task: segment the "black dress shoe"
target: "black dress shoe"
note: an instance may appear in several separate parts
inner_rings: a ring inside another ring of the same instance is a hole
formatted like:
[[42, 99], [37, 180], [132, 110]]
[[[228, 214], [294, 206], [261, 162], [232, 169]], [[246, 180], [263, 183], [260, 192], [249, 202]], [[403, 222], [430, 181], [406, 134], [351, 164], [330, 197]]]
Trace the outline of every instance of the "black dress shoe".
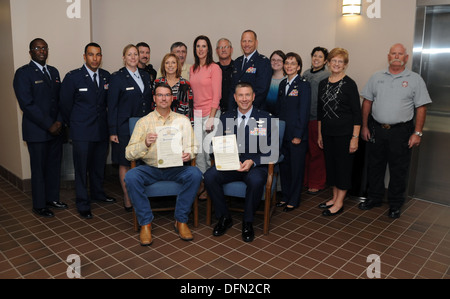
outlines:
[[254, 239], [254, 232], [253, 227], [251, 222], [243, 222], [242, 231], [242, 238], [244, 242], [252, 242]]
[[49, 209], [47, 208], [37, 209], [33, 208], [32, 211], [36, 214], [38, 215], [46, 218], [50, 218], [54, 217], [54, 213]]
[[343, 205], [337, 212], [333, 213], [328, 209], [323, 211], [322, 214], [324, 216], [334, 216], [339, 214], [343, 212], [344, 208]]
[[51, 201], [53, 202], [48, 202], [46, 203], [47, 207], [50, 207], [58, 209], [67, 209], [68, 207], [68, 205], [62, 202], [58, 201]]
[[93, 218], [92, 214], [90, 210], [85, 210], [87, 211], [79, 211], [80, 216], [85, 219], [91, 219]]
[[99, 202], [106, 203], [112, 203], [116, 202], [116, 199], [111, 197], [106, 196], [106, 197], [102, 199], [97, 199], [93, 201]]
[[388, 216], [391, 218], [395, 219], [400, 218], [400, 214], [401, 214], [400, 208], [390, 208], [389, 211]]
[[220, 236], [226, 233], [227, 229], [231, 227], [233, 225], [232, 220], [232, 218], [225, 217], [221, 217], [216, 225], [213, 230], [213, 236]]
[[375, 202], [375, 201], [371, 199], [368, 199], [363, 202], [362, 202], [358, 205], [359, 209], [364, 210], [369, 210], [375, 207], [379, 207], [383, 204], [380, 202]]
[[318, 207], [322, 209], [327, 209], [333, 206], [333, 203], [332, 205], [328, 205], [325, 203], [320, 203]]
[[133, 210], [133, 206], [128, 207], [124, 206], [124, 210], [127, 212], [132, 212]]
[[276, 207], [285, 207], [287, 204], [287, 202], [283, 202], [279, 201], [281, 202], [276, 203]]
[[283, 210], [283, 212], [290, 212], [296, 209], [297, 208], [292, 206], [290, 207], [286, 205]]
[[317, 195], [318, 194], [323, 190], [319, 189], [317, 191], [313, 191], [307, 190], [306, 193], [310, 195]]

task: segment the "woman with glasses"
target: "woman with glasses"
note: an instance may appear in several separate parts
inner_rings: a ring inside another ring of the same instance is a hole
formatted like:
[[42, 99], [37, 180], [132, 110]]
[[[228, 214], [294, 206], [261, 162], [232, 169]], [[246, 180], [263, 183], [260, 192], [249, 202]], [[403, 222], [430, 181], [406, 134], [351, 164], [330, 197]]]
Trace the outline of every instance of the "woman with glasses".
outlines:
[[285, 131], [280, 153], [284, 155], [284, 159], [280, 166], [280, 175], [282, 199], [277, 205], [279, 207], [284, 207], [283, 211], [290, 212], [299, 206], [302, 192], [305, 161], [305, 157], [308, 146], [308, 123], [310, 110], [311, 94], [310, 84], [303, 79], [300, 75], [302, 70], [302, 59], [297, 53], [286, 53], [286, 58], [284, 62], [284, 71], [287, 77], [280, 82], [277, 103], [277, 114], [280, 120], [286, 121]]
[[125, 157], [125, 149], [128, 144], [130, 138], [129, 123], [129, 118], [134, 117], [141, 117], [146, 115], [152, 111], [152, 89], [150, 75], [145, 71], [138, 68], [139, 58], [139, 52], [136, 46], [130, 44], [125, 47], [123, 51], [123, 57], [124, 67], [112, 74], [109, 85], [108, 98], [108, 119], [112, 152], [111, 154], [112, 162], [119, 165], [119, 176], [122, 189], [124, 193], [124, 207], [126, 211], [131, 212], [132, 208], [130, 199], [128, 195], [124, 181], [125, 174], [130, 168], [130, 163]]
[[277, 102], [279, 85], [285, 77], [284, 72], [284, 66], [285, 56], [284, 52], [280, 50], [276, 50], [271, 54], [270, 59], [272, 71], [272, 77], [270, 86], [268, 94], [266, 98], [266, 111], [270, 113], [276, 117], [276, 104]]
[[347, 50], [340, 48], [335, 48], [328, 54], [328, 67], [331, 73], [330, 77], [320, 82], [319, 87], [318, 118], [318, 128], [319, 132], [318, 141], [318, 146], [324, 150], [327, 178], [327, 184], [333, 188], [333, 198], [327, 202], [319, 205], [319, 207], [325, 209], [322, 214], [325, 216], [333, 216], [342, 212], [344, 208], [344, 201], [347, 191], [351, 188], [352, 170], [354, 154], [358, 148], [358, 142], [362, 120], [361, 113], [360, 97], [356, 83], [345, 73], [349, 60], [349, 55]]

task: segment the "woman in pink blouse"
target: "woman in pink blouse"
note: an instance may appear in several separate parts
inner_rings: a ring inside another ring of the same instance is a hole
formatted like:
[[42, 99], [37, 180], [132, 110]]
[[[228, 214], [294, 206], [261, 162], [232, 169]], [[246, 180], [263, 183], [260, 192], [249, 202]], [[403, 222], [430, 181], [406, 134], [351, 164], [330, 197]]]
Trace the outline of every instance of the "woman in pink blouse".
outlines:
[[[205, 36], [198, 36], [194, 42], [194, 51], [195, 63], [190, 70], [190, 81], [194, 96], [194, 118], [195, 116], [194, 129], [195, 133], [201, 145], [201, 149], [196, 158], [196, 166], [204, 173], [210, 166], [210, 146], [211, 140], [215, 133], [219, 119], [220, 114], [219, 103], [221, 98], [222, 80], [222, 72], [219, 66], [213, 60], [213, 50], [209, 38]], [[199, 199], [205, 199], [207, 196], [202, 183], [200, 187]]]

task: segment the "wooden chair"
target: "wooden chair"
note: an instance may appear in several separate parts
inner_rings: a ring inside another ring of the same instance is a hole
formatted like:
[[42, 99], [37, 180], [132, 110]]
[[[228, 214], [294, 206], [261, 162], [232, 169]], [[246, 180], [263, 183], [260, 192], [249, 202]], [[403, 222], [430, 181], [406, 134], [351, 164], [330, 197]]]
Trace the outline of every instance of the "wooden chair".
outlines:
[[[177, 196], [181, 189], [182, 185], [176, 182], [172, 181], [161, 181], [145, 187], [146, 194], [149, 199], [153, 198], [166, 197]], [[198, 227], [198, 200], [196, 196], [193, 206], [193, 213], [194, 227]], [[152, 212], [175, 211], [175, 206], [154, 208], [152, 205]], [[136, 117], [134, 117], [129, 119], [130, 134], [132, 134], [137, 121], [140, 119]], [[133, 208], [133, 223], [135, 231], [139, 231], [139, 226], [136, 215]], [[137, 163], [136, 161], [131, 161], [131, 168], [136, 167]], [[195, 159], [191, 161], [191, 166], [195, 166]]]
[[[276, 163], [270, 163], [268, 166], [268, 175], [266, 183], [264, 187], [264, 191], [262, 200], [264, 201], [264, 207], [263, 211], [258, 210], [256, 214], [263, 215], [264, 222], [263, 232], [266, 236], [269, 232], [270, 219], [275, 209], [277, 188], [277, 181], [279, 173], [279, 164], [283, 158], [281, 155]], [[223, 188], [225, 196], [236, 198], [241, 198], [245, 199], [247, 185], [241, 181], [236, 181], [230, 183], [224, 184]], [[206, 224], [211, 226], [212, 210], [212, 203], [208, 194], [206, 212], [207, 212], [206, 219]], [[279, 144], [281, 149], [281, 147], [285, 129], [285, 122], [280, 120], [278, 125], [279, 133]], [[240, 208], [229, 207], [229, 210], [234, 211], [243, 212], [244, 210]]]

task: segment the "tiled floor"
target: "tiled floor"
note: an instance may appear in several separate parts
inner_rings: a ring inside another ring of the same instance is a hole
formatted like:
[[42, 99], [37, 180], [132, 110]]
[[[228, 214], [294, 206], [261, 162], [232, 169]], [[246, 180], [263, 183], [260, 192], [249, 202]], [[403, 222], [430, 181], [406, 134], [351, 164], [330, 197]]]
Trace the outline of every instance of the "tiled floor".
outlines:
[[[215, 278], [318, 278], [322, 279], [366, 278], [375, 271], [372, 262], [366, 259], [373, 254], [380, 256], [380, 278], [450, 278], [450, 207], [417, 200], [408, 200], [400, 219], [394, 220], [387, 218], [387, 205], [367, 211], [357, 209], [358, 201], [353, 199], [346, 200], [344, 213], [332, 218], [323, 217], [317, 205], [331, 197], [328, 189], [317, 196], [304, 195], [300, 208], [288, 214], [277, 210], [272, 217], [269, 236], [262, 235], [262, 218], [258, 215], [255, 222], [256, 239], [251, 243], [244, 243], [240, 236], [240, 213], [233, 214], [235, 225], [222, 237], [212, 237], [212, 227], [205, 226], [205, 203], [200, 203], [200, 224], [198, 228], [192, 228], [195, 238], [192, 242], [181, 241], [172, 230], [173, 221], [172, 212], [157, 213], [153, 230], [154, 243], [149, 247], [141, 247], [138, 242], [138, 234], [133, 231], [131, 214], [124, 211], [121, 202], [109, 205], [93, 204], [94, 219], [81, 220], [75, 208], [73, 190], [62, 190], [62, 199], [71, 206], [68, 210], [55, 211], [56, 217], [49, 219], [37, 217], [31, 211], [30, 194], [23, 193], [0, 177], [0, 278], [67, 278], [68, 265], [75, 265], [73, 260], [66, 261], [73, 253], [80, 257], [82, 278], [181, 278], [192, 279]], [[106, 187], [110, 195], [120, 198], [120, 189], [117, 176], [110, 176]]]

